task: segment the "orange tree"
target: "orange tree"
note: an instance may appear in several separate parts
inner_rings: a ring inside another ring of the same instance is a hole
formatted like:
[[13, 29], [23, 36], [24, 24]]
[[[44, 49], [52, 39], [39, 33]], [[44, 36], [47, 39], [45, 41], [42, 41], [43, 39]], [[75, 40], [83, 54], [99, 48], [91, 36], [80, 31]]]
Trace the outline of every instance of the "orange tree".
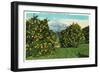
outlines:
[[51, 30], [49, 30], [48, 24], [48, 20], [46, 19], [41, 20], [37, 17], [39, 16], [33, 16], [32, 18], [27, 20], [26, 23], [26, 58], [31, 56], [34, 57], [48, 54], [52, 54], [54, 51], [56, 47], [56, 45], [58, 42], [56, 40], [56, 34]]
[[82, 30], [84, 34], [85, 38], [85, 43], [89, 43], [89, 26], [86, 27], [82, 29]]
[[85, 39], [83, 34], [82, 31], [81, 27], [76, 23], [73, 23], [73, 24], [66, 28], [65, 30], [61, 31], [61, 35], [60, 40], [62, 48], [63, 47], [77, 47], [80, 43], [81, 41]]

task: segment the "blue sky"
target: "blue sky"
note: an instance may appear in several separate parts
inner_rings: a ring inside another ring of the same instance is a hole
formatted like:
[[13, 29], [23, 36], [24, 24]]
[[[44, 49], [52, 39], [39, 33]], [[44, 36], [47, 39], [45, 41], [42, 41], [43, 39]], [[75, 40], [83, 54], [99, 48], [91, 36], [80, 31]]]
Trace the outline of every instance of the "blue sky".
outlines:
[[71, 19], [84, 20], [88, 20], [89, 18], [89, 16], [88, 15], [84, 15], [80, 14], [79, 16], [79, 14], [69, 13], [55, 13], [51, 12], [53, 13], [47, 12], [35, 12], [31, 13], [27, 13], [26, 17], [29, 18], [30, 18], [34, 15], [38, 15], [40, 19], [48, 18], [48, 19], [52, 21], [53, 20], [67, 19]]
[[61, 31], [63, 28], [63, 26], [67, 26], [66, 27], [70, 25], [74, 22], [74, 23], [78, 23], [81, 27], [82, 28], [83, 28], [89, 25], [89, 15], [88, 14], [84, 14], [80, 13], [82, 14], [78, 13], [68, 13], [70, 12], [66, 13], [61, 13], [47, 12], [38, 12], [30, 11], [32, 12], [26, 11], [25, 15], [26, 13], [26, 19], [30, 19], [31, 18], [35, 15], [38, 15], [38, 18], [42, 20], [46, 18], [49, 19], [49, 23], [48, 24], [50, 29], [54, 30], [55, 29], [57, 28], [53, 26], [56, 26], [57, 25], [62, 27]]

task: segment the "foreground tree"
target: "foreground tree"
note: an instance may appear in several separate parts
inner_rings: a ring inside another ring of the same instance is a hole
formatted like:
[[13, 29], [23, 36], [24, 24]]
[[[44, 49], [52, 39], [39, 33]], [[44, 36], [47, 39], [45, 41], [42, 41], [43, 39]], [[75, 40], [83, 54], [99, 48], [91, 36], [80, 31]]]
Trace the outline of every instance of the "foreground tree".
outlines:
[[81, 27], [76, 23], [73, 23], [73, 24], [66, 28], [65, 30], [61, 31], [61, 36], [60, 40], [62, 48], [63, 47], [77, 47], [81, 41], [85, 39], [83, 34], [82, 31]]
[[59, 42], [56, 41], [56, 35], [53, 31], [49, 30], [48, 24], [48, 20], [46, 19], [41, 20], [37, 17], [39, 16], [32, 16], [34, 17], [26, 21], [26, 57], [30, 57], [30, 56], [34, 57], [48, 54], [52, 54], [54, 51], [57, 45], [55, 45]]

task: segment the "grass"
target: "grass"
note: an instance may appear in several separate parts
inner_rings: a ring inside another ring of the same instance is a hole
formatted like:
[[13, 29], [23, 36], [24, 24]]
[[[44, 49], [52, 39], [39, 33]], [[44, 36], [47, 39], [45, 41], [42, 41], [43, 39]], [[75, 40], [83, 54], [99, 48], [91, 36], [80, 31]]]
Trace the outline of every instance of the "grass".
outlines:
[[89, 44], [81, 44], [76, 48], [57, 48], [54, 54], [42, 56], [37, 57], [33, 57], [31, 56], [27, 58], [27, 60], [31, 60], [35, 59], [33, 60], [38, 59], [50, 59], [63, 58], [80, 58], [89, 57]]

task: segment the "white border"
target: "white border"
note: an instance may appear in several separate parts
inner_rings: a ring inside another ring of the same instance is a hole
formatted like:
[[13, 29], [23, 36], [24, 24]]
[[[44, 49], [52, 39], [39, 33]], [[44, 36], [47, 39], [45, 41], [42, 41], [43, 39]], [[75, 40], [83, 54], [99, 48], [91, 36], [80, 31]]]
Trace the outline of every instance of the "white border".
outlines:
[[[18, 48], [18, 68], [30, 68], [43, 67], [58, 66], [63, 66], [67, 65], [65, 66], [78, 65], [91, 64], [95, 64], [95, 35], [94, 37], [95, 33], [95, 10], [91, 9], [90, 11], [90, 9], [86, 9], [72, 8], [62, 8], [54, 7], [38, 6], [29, 6], [19, 5], [18, 8], [19, 9], [18, 12], [19, 13], [18, 16], [18, 22], [19, 20], [18, 25], [19, 30], [18, 32], [19, 34], [18, 39], [19, 37], [18, 42], [19, 40], [18, 45], [19, 45]], [[90, 35], [89, 39], [90, 37], [89, 52], [89, 58], [77, 58], [61, 59], [54, 59], [42, 60], [38, 60], [24, 61], [23, 55], [24, 56], [23, 48], [24, 48], [23, 44], [26, 44], [22, 41], [24, 41], [24, 38], [23, 38], [25, 34], [22, 33], [26, 31], [24, 31], [25, 26], [24, 28], [25, 23], [23, 21], [24, 13], [23, 15], [24, 10], [27, 10], [38, 11], [36, 10], [41, 11], [46, 11], [61, 12], [74, 12], [79, 13], [77, 12], [83, 13], [87, 13], [91, 14], [89, 18], [90, 32], [89, 31]]]

